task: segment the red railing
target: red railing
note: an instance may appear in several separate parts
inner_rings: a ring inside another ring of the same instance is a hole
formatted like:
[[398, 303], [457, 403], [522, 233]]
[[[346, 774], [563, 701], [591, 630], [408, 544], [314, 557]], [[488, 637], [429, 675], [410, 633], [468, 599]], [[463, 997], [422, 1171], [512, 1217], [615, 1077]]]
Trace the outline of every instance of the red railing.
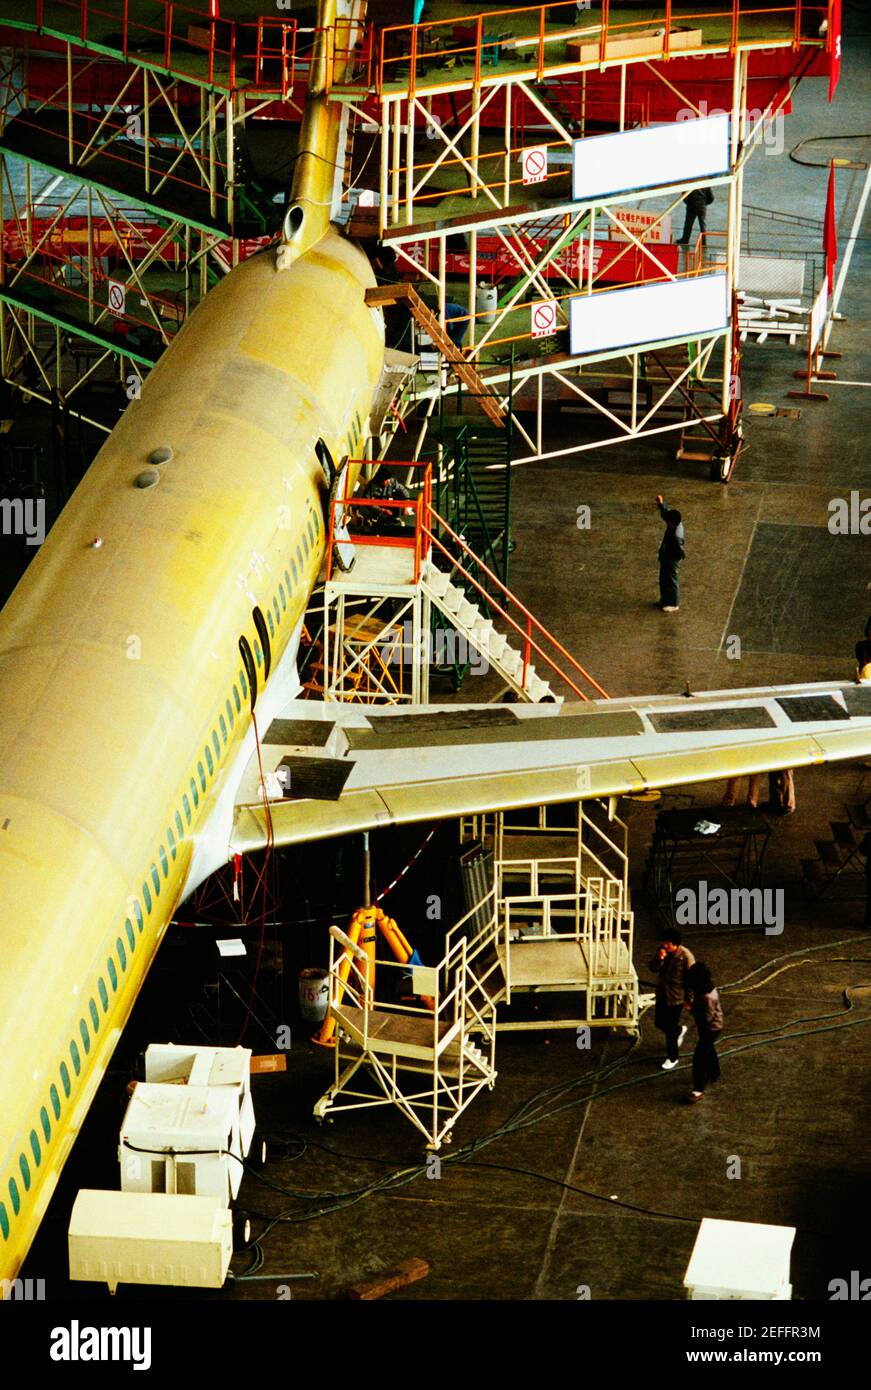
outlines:
[[[428, 72], [450, 62], [471, 70], [464, 76], [477, 88], [487, 76], [486, 68], [501, 63], [505, 49], [522, 60], [506, 71], [522, 76], [532, 69], [539, 81], [549, 69], [591, 65], [626, 57], [670, 59], [701, 48], [722, 49], [725, 45], [733, 54], [741, 44], [788, 40], [793, 45], [821, 41], [820, 24], [827, 18], [831, 36], [834, 0], [810, 4], [803, 0], [751, 9], [739, 0], [711, 0], [697, 12], [673, 11], [671, 0], [664, 0], [659, 16], [614, 21], [609, 0], [595, 0], [588, 11], [577, 12], [576, 0], [559, 0], [554, 4], [484, 12], [459, 23], [457, 17], [411, 25], [393, 25], [382, 30], [374, 76], [379, 97], [393, 80], [398, 82], [401, 65], [408, 65], [408, 75], [402, 74], [401, 87], [413, 96], [425, 66]], [[728, 43], [723, 35], [703, 36], [693, 49], [681, 43], [681, 35], [710, 21], [721, 21], [724, 29], [728, 23]], [[613, 47], [619, 40], [651, 40], [634, 53]], [[553, 46], [569, 41], [577, 44], [577, 55], [557, 54]], [[564, 28], [546, 27], [557, 11], [563, 16]], [[445, 85], [454, 85], [458, 73], [445, 74]]]
[[[67, 34], [82, 45], [95, 44], [118, 49], [119, 56], [136, 59], [146, 66], [159, 67], [174, 76], [207, 83], [223, 90], [250, 90], [287, 97], [295, 82], [297, 19], [262, 16], [250, 21], [220, 19], [211, 14], [207, 5], [193, 5], [172, 0], [140, 0], [132, 7], [129, 0], [50, 0], [50, 22], [58, 9], [70, 12], [69, 28], [49, 22], [50, 32]], [[35, 0], [37, 31], [46, 28], [46, 0]], [[250, 63], [253, 77], [243, 70]], [[147, 15], [142, 17], [145, 6], [151, 6]]]
[[[422, 471], [417, 497], [396, 499], [347, 495], [347, 487], [351, 477], [367, 460], [350, 460], [346, 475], [345, 495], [332, 501], [329, 511], [325, 571], [328, 581], [333, 576], [333, 553], [336, 545], [343, 542], [355, 545], [406, 549], [414, 551], [414, 583], [419, 582], [424, 555], [432, 495], [431, 463], [427, 462], [403, 461], [390, 461], [391, 470], [416, 469]], [[414, 515], [414, 527], [405, 535], [389, 535], [352, 531], [347, 527], [342, 535], [336, 536], [336, 529], [344, 512], [365, 512], [369, 510], [376, 518], [378, 512], [397, 512]]]
[[[452, 569], [474, 588], [484, 601], [487, 609], [501, 618], [521, 638], [523, 645], [523, 667], [520, 685], [525, 688], [532, 651], [582, 700], [586, 701], [590, 698], [542, 647], [541, 643], [546, 642], [568, 663], [574, 673], [579, 676], [600, 696], [608, 698], [607, 693], [543, 625], [525, 607], [498, 577], [468, 546], [443, 518], [430, 507], [429, 512], [432, 521], [450, 538], [451, 548], [444, 544], [429, 525], [425, 529], [425, 534], [431, 545], [447, 558]], [[468, 558], [469, 563], [482, 572], [501, 595], [506, 605], [510, 605], [521, 615], [522, 621], [518, 622], [469, 571], [456, 557], [456, 551]]]

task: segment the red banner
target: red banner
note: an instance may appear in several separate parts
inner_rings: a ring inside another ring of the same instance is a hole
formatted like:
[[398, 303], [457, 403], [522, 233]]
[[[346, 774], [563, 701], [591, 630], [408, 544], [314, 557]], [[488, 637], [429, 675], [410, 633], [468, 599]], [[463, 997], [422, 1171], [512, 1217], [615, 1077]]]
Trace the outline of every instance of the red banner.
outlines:
[[842, 41], [842, 0], [832, 0], [831, 6], [827, 48], [830, 55], [830, 65], [828, 98], [831, 103], [839, 81], [841, 61]]
[[823, 247], [825, 254], [829, 293], [833, 291], [835, 265], [837, 258], [837, 236], [835, 216], [835, 181], [834, 164], [830, 163], [828, 187], [823, 236]]

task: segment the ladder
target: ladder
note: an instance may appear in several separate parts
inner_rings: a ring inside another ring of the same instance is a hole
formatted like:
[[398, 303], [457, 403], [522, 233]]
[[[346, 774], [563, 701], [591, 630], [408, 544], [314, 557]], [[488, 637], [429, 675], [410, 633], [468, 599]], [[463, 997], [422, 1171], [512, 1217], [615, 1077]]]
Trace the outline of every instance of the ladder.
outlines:
[[482, 409], [494, 424], [501, 428], [505, 428], [505, 411], [497, 399], [487, 391], [486, 385], [476, 370], [457, 349], [443, 328], [438, 318], [426, 304], [411, 284], [407, 282], [399, 282], [394, 284], [372, 287], [365, 292], [365, 303], [373, 308], [405, 302], [416, 321], [430, 337], [444, 358], [454, 369], [458, 378], [479, 401]]

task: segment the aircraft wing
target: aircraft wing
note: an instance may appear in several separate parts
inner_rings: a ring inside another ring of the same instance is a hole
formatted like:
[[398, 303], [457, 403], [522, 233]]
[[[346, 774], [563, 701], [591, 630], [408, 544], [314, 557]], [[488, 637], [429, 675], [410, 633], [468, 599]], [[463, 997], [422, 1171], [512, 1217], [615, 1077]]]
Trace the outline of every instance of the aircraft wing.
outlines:
[[[808, 685], [698, 693], [688, 696], [615, 699], [573, 704], [473, 705], [383, 707], [296, 701], [268, 729], [261, 748], [274, 844], [287, 845], [388, 825], [428, 821], [471, 813], [613, 795], [871, 756], [871, 685], [820, 683]], [[267, 817], [256, 755], [243, 774], [236, 800], [231, 852], [251, 851], [267, 843]]]

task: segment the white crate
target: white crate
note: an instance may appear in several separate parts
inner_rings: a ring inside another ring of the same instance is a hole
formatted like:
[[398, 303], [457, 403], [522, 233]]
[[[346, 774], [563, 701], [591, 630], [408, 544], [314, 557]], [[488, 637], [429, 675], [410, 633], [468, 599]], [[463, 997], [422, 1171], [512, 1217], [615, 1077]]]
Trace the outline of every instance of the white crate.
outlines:
[[[255, 1120], [250, 1085], [251, 1049], [167, 1044], [151, 1044], [145, 1052], [145, 1081], [155, 1083], [183, 1082], [192, 1085], [233, 1087], [238, 1097], [238, 1153], [240, 1157], [248, 1156], [255, 1129]], [[238, 1178], [241, 1174], [241, 1165], [236, 1165], [238, 1173], [234, 1186], [234, 1196], [238, 1188]]]
[[238, 1097], [235, 1088], [182, 1085], [167, 1083], [140, 1083], [135, 1087], [121, 1129], [119, 1155], [122, 1190], [129, 1192], [163, 1193], [217, 1197], [226, 1205], [238, 1189], [242, 1167], [239, 1157], [231, 1157], [234, 1147], [238, 1150]]
[[218, 1199], [206, 1197], [89, 1190], [79, 1191], [72, 1211], [68, 1235], [70, 1275], [71, 1280], [106, 1282], [114, 1295], [119, 1283], [220, 1288], [224, 1284], [232, 1253], [232, 1214]]
[[790, 1256], [796, 1228], [704, 1218], [701, 1223], [684, 1281], [688, 1298], [701, 1301], [722, 1300], [791, 1300]]

